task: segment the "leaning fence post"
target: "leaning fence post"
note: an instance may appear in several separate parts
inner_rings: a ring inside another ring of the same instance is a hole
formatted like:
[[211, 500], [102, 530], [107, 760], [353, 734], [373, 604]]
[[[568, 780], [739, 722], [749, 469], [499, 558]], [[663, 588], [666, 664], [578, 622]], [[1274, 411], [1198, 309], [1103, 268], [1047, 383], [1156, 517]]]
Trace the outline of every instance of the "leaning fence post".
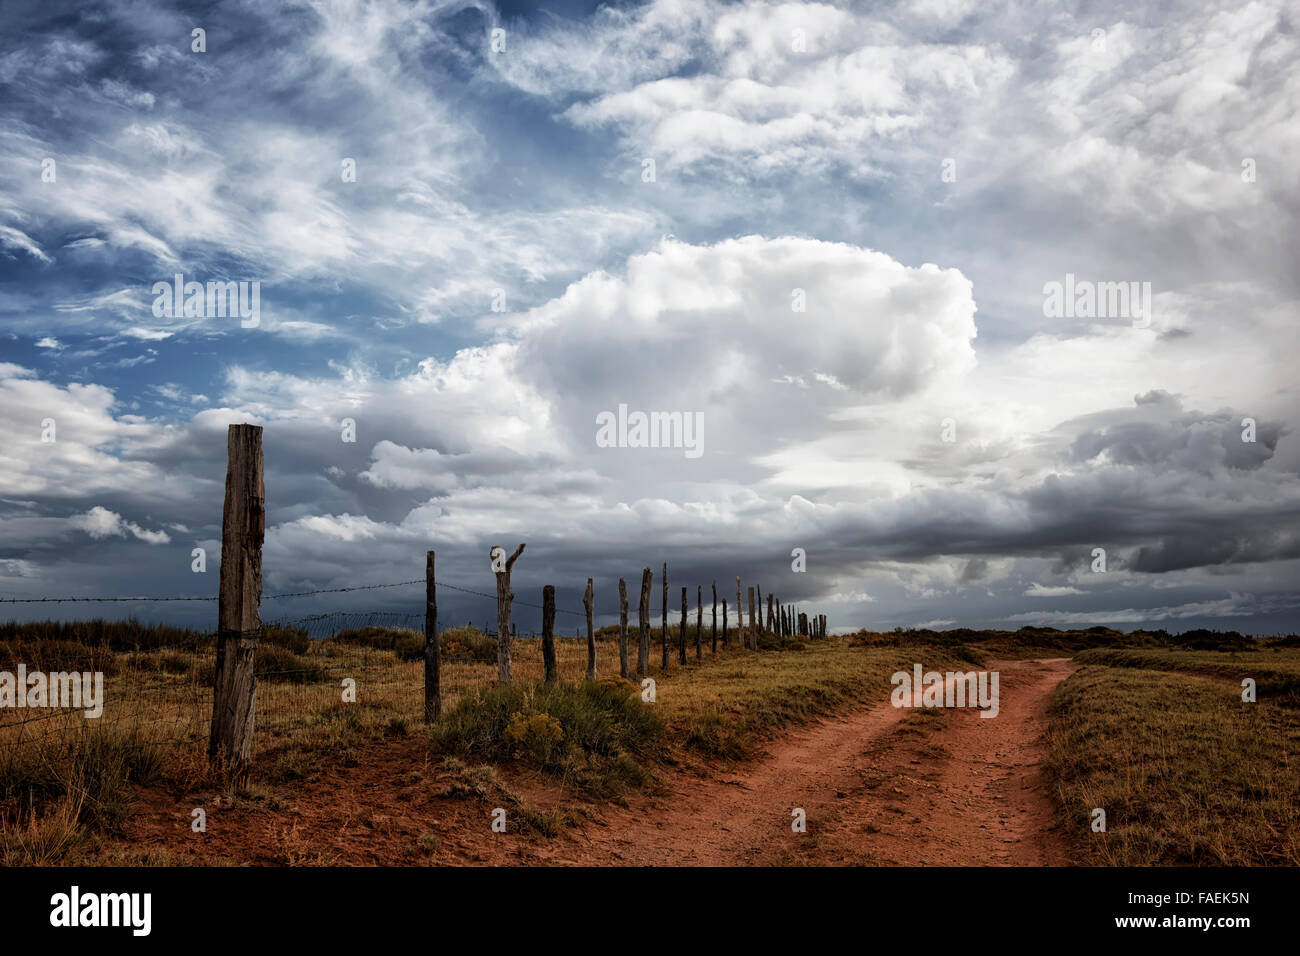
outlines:
[[544, 681], [550, 683], [558, 680], [554, 639], [554, 622], [556, 613], [555, 602], [555, 586], [548, 585], [543, 588], [543, 616], [542, 651], [544, 667]]
[[251, 759], [254, 729], [256, 680], [254, 670], [254, 656], [261, 630], [260, 613], [262, 554], [265, 525], [265, 495], [263, 477], [262, 426], [232, 423], [228, 429], [228, 457], [222, 525], [222, 552], [219, 587], [218, 632], [209, 754], [214, 765], [226, 765], [235, 784], [246, 780]]
[[426, 554], [426, 599], [424, 659], [425, 665], [425, 699], [424, 716], [425, 722], [431, 722], [441, 715], [440, 648], [437, 632], [437, 612], [435, 582], [435, 551], [429, 550]]
[[638, 677], [644, 677], [648, 674], [651, 645], [650, 640], [650, 594], [652, 583], [652, 573], [649, 567], [643, 569], [638, 612], [639, 623], [637, 673]]
[[619, 578], [619, 596], [620, 610], [619, 631], [620, 675], [623, 679], [629, 679], [628, 646], [628, 608], [626, 582], [624, 578]]
[[584, 596], [584, 604], [586, 615], [587, 639], [587, 646], [588, 656], [585, 680], [596, 680], [596, 645], [593, 628], [593, 610], [594, 602], [593, 579], [589, 578]]

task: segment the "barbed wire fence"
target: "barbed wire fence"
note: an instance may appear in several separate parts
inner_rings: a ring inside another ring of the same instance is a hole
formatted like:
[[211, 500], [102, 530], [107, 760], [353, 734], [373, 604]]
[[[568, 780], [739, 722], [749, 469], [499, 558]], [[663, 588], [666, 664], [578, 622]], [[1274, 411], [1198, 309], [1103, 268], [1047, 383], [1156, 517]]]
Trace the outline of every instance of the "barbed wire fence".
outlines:
[[[185, 746], [195, 755], [230, 747], [229, 728], [218, 729], [218, 713], [228, 718], [233, 703], [221, 691], [223, 647], [244, 655], [235, 667], [251, 665], [251, 679], [238, 690], [253, 722], [237, 731], [248, 752], [271, 753], [300, 734], [364, 721], [404, 725], [430, 718], [430, 689], [441, 707], [499, 680], [497, 620], [501, 594], [433, 579], [433, 552], [428, 552], [425, 579], [260, 594], [261, 532], [243, 537], [230, 563], [233, 582], [252, 542], [257, 577], [255, 589], [227, 589], [225, 543], [219, 596], [3, 597], [0, 605], [102, 605], [209, 602], [221, 610], [210, 619], [240, 621], [244, 630], [197, 629], [119, 620], [0, 623], [0, 747], [10, 765], [19, 753], [36, 751], [51, 763], [99, 740], [124, 737], [147, 748]], [[595, 673], [596, 643], [605, 643], [603, 672], [616, 672], [608, 646], [618, 629], [594, 628], [590, 578], [583, 611], [554, 606], [554, 587], [544, 587], [542, 605], [515, 596], [509, 585], [511, 559], [504, 568], [508, 607], [542, 611], [544, 637], [512, 627], [510, 680], [578, 680]], [[759, 634], [825, 636], [825, 617], [809, 618], [769, 596], [765, 623], [761, 588], [749, 588], [748, 614], [744, 614], [737, 580], [734, 635], [756, 650]], [[661, 577], [662, 601], [645, 574], [635, 620], [628, 618], [628, 643], [635, 656], [641, 605], [647, 608], [652, 640], [662, 648], [662, 670], [669, 666], [671, 644], [678, 644], [680, 664], [687, 661], [687, 588], [682, 588], [681, 619], [671, 625], [668, 584]], [[423, 585], [427, 593], [408, 610], [330, 610], [295, 616], [270, 614], [275, 602], [293, 600], [329, 601], [332, 596]], [[260, 515], [260, 427], [231, 425], [231, 474], [243, 474], [241, 490]], [[470, 600], [476, 617], [481, 610], [483, 626], [449, 624], [438, 618], [434, 634], [426, 634], [426, 614], [440, 589]], [[703, 587], [697, 587], [693, 644], [698, 658], [717, 638], [702, 642]], [[578, 619], [592, 635], [591, 647], [578, 626], [569, 638], [553, 627], [555, 614]], [[222, 528], [244, 526], [245, 515], [232, 512], [229, 485]], [[438, 651], [431, 671], [429, 637]], [[728, 643], [723, 599], [723, 644]], [[750, 634], [743, 639], [742, 620], [748, 620]], [[501, 582], [494, 548], [493, 572]]]
[[[212, 717], [216, 632], [98, 620], [0, 624], [0, 671], [10, 672], [21, 689], [20, 674], [75, 675], [83, 682], [79, 694], [49, 685], [35, 706], [0, 706], [0, 748], [11, 754], [23, 747], [44, 747], [89, 731], [124, 737], [147, 747], [206, 746]], [[255, 664], [257, 711], [255, 730], [258, 752], [274, 748], [279, 740], [336, 718], [348, 705], [381, 710], [398, 720], [417, 722], [423, 713], [424, 612], [373, 609], [332, 611], [264, 619]], [[475, 688], [490, 686], [497, 678], [496, 594], [440, 581], [436, 587], [481, 600], [483, 625], [439, 623], [443, 701], [449, 705]], [[0, 604], [48, 605], [186, 602], [217, 602], [214, 596], [0, 598]], [[542, 680], [544, 667], [537, 632], [515, 630], [514, 674], [517, 680]], [[555, 634], [559, 679], [580, 680], [585, 675], [585, 638]], [[388, 583], [266, 594], [266, 602], [415, 586], [426, 582], [419, 579]], [[663, 620], [662, 602], [650, 602], [650, 620]], [[583, 620], [586, 612], [556, 607], [556, 613]], [[512, 606], [543, 610], [544, 606], [515, 597]], [[344, 679], [353, 681], [351, 698], [345, 701]], [[653, 627], [655, 644], [663, 641], [661, 626]], [[102, 675], [102, 689], [94, 690], [95, 675]], [[635, 621], [628, 626], [635, 642]]]

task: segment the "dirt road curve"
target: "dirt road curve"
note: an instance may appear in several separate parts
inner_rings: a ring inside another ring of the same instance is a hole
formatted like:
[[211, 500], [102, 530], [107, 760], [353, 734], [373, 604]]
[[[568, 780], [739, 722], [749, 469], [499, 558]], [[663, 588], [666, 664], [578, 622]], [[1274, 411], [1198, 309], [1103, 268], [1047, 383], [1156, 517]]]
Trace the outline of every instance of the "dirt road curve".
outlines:
[[[995, 719], [980, 718], [976, 709], [952, 709], [932, 718], [918, 734], [898, 726], [908, 711], [884, 704], [797, 731], [776, 742], [767, 757], [734, 771], [704, 778], [676, 778], [670, 796], [610, 811], [556, 847], [552, 863], [662, 865], [725, 865], [791, 862], [896, 865], [1058, 865], [1068, 862], [1042, 772], [1048, 699], [1053, 688], [1074, 669], [1069, 659], [991, 662], [1000, 675], [1001, 712]], [[807, 813], [807, 833], [791, 832], [791, 811], [798, 807]]]

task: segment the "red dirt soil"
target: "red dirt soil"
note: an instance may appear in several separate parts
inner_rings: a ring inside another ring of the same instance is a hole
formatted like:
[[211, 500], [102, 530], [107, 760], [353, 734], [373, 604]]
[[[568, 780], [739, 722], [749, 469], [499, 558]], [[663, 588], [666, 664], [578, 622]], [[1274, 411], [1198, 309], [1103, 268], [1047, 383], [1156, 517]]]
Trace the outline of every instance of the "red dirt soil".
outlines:
[[[789, 732], [769, 745], [767, 756], [729, 768], [667, 773], [660, 796], [633, 796], [623, 805], [585, 806], [587, 819], [550, 839], [516, 824], [501, 834], [490, 832], [492, 802], [447, 793], [452, 777], [430, 755], [418, 735], [367, 749], [355, 767], [334, 769], [302, 785], [289, 801], [240, 799], [233, 807], [209, 801], [206, 834], [190, 831], [191, 809], [200, 804], [157, 791], [146, 792], [126, 840], [137, 849], [166, 848], [179, 858], [256, 864], [419, 865], [766, 865], [787, 863], [893, 865], [1064, 865], [1069, 859], [1043, 772], [1048, 702], [1052, 689], [1075, 669], [1070, 659], [990, 662], [1000, 674], [1000, 710], [996, 719], [981, 718], [975, 708], [947, 710], [904, 722], [910, 711], [884, 703]], [[572, 805], [545, 777], [529, 775], [504, 781], [532, 807]], [[791, 810], [806, 812], [807, 833], [792, 832]]]

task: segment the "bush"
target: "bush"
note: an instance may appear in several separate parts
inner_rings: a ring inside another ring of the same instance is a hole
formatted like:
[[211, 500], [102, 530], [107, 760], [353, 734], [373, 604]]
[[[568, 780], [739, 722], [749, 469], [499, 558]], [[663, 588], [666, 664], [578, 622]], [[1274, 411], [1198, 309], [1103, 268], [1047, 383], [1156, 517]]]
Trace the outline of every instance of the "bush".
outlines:
[[439, 637], [441, 652], [444, 656], [451, 658], [468, 658], [479, 663], [495, 663], [497, 659], [497, 648], [496, 639], [473, 627], [463, 626], [448, 629], [440, 633]]
[[585, 791], [605, 795], [627, 784], [640, 785], [649, 775], [641, 764], [654, 755], [664, 735], [663, 723], [653, 709], [642, 704], [634, 686], [620, 680], [549, 684], [516, 683], [481, 689], [464, 698], [432, 728], [433, 742], [440, 750], [501, 760], [519, 759], [531, 762]]
[[564, 737], [563, 728], [559, 721], [551, 715], [529, 711], [516, 713], [508, 723], [503, 738], [515, 746], [517, 756], [529, 755], [541, 765], [552, 764], [561, 751], [561, 744]]

